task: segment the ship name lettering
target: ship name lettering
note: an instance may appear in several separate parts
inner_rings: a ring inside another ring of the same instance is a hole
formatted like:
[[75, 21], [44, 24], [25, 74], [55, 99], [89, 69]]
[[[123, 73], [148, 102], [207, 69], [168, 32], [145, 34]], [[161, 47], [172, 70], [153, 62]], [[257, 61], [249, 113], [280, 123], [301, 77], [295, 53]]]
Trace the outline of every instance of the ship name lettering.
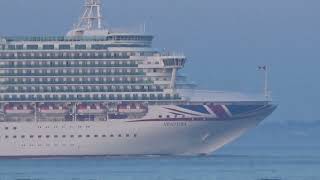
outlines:
[[185, 122], [164, 122], [164, 126], [167, 127], [186, 127], [187, 125], [187, 123]]

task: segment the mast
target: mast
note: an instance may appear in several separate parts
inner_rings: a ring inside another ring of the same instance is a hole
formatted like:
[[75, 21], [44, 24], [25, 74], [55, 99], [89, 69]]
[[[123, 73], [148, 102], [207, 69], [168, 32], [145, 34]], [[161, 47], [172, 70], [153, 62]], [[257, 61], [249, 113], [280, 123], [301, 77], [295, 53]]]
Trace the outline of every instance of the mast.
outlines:
[[79, 22], [77, 26], [77, 28], [82, 28], [88, 30], [98, 29], [99, 30], [103, 29], [102, 22], [103, 17], [102, 16], [101, 9], [102, 11], [101, 5], [101, 1], [99, 0], [85, 0], [84, 11], [83, 15], [81, 17]]
[[268, 84], [268, 76], [269, 66], [265, 65], [263, 66], [258, 66], [258, 70], [262, 70], [264, 73], [264, 95], [267, 101], [269, 101], [270, 95]]

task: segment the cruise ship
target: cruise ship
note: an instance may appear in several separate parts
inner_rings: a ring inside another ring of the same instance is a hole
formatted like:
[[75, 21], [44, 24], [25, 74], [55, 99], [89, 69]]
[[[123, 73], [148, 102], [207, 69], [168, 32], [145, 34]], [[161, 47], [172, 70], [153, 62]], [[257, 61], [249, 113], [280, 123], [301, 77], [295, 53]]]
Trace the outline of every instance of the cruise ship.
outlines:
[[83, 13], [77, 25], [64, 36], [14, 37], [0, 36], [0, 157], [44, 157], [67, 156], [113, 156], [148, 155], [209, 155], [226, 144], [238, 138], [243, 134], [256, 126], [276, 109], [270, 97], [250, 96], [239, 93], [234, 93], [200, 90], [184, 76], [179, 72], [185, 65], [187, 61], [185, 56], [181, 54], [159, 51], [152, 47], [153, 36], [142, 31], [133, 33], [113, 30], [103, 26], [101, 0], [86, 0]]

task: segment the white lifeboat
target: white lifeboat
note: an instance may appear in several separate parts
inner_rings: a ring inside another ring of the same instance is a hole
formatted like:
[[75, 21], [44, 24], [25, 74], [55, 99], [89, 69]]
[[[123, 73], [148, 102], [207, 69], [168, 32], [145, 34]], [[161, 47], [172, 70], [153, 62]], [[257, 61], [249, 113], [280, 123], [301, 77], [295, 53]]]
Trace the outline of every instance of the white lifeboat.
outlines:
[[39, 109], [40, 113], [49, 114], [64, 114], [68, 112], [69, 110], [68, 108], [60, 105], [47, 105], [43, 104], [45, 105], [40, 105], [40, 108]]
[[12, 105], [8, 104], [10, 105], [5, 105], [4, 110], [6, 114], [32, 114], [34, 111], [32, 107], [27, 105]]
[[105, 108], [103, 108], [103, 106], [99, 104], [79, 104], [77, 107], [77, 112], [81, 114], [100, 114], [105, 112]]
[[122, 104], [118, 105], [118, 112], [121, 113], [143, 113], [147, 112], [148, 109], [147, 106], [146, 106], [142, 104]]

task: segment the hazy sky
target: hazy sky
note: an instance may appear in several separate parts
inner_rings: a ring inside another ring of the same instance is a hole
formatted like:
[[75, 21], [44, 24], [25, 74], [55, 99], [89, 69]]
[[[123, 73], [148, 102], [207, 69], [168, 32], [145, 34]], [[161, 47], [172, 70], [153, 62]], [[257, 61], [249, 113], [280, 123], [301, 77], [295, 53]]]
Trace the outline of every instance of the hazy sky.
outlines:
[[[256, 70], [257, 65], [264, 64], [270, 65], [271, 69], [270, 81], [274, 99], [280, 104], [279, 108], [268, 121], [312, 121], [319, 120], [320, 83], [320, 19], [320, 0], [315, 0], [102, 0], [104, 4], [104, 14], [107, 25], [113, 27], [138, 27], [145, 22], [147, 26], [147, 31], [155, 35], [154, 47], [185, 53], [189, 60], [183, 73], [188, 75], [189, 79], [195, 81], [201, 88], [250, 92], [262, 92], [263, 75]], [[76, 23], [83, 4], [83, 0], [0, 0], [0, 35], [63, 35]]]

